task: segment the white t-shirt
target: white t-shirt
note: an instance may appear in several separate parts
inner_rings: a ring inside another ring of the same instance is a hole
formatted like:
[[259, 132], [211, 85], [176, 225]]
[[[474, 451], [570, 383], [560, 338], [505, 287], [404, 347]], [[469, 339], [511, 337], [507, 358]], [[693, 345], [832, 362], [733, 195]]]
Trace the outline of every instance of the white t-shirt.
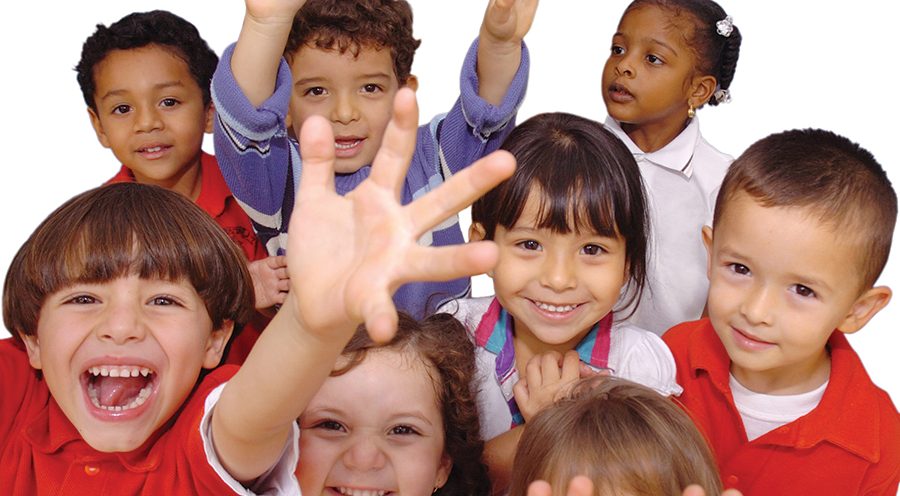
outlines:
[[649, 215], [652, 227], [648, 249], [648, 281], [637, 310], [629, 320], [639, 327], [661, 335], [674, 325], [699, 318], [705, 305], [708, 289], [707, 268], [707, 254], [702, 242], [701, 227], [711, 225], [716, 197], [723, 178], [733, 158], [715, 149], [700, 134], [699, 121], [696, 116], [679, 135], [659, 151], [644, 153], [625, 133], [615, 119], [607, 118], [605, 126], [620, 138], [635, 157], [641, 172], [648, 198]]
[[743, 386], [733, 375], [729, 374], [729, 384], [735, 404], [742, 419], [749, 442], [777, 428], [787, 424], [811, 412], [820, 403], [828, 384], [828, 380], [819, 387], [811, 391], [794, 395], [770, 395], [754, 392]]

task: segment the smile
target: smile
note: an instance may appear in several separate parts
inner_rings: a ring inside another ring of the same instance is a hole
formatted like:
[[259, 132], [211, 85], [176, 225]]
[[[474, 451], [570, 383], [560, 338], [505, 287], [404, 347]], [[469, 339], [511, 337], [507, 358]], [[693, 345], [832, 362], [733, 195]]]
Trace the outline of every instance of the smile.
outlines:
[[383, 490], [366, 490], [356, 489], [344, 487], [335, 488], [340, 494], [348, 496], [383, 496], [389, 493], [389, 491]]
[[122, 412], [135, 409], [143, 405], [152, 393], [156, 374], [150, 369], [146, 367], [124, 365], [102, 365], [90, 367], [86, 372], [84, 380], [88, 397], [94, 407], [109, 412]]

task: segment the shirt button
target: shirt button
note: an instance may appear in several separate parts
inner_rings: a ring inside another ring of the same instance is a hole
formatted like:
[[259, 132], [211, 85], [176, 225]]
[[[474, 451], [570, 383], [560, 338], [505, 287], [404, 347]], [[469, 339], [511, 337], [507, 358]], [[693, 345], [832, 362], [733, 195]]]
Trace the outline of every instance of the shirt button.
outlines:
[[86, 465], [84, 467], [84, 471], [86, 475], [90, 476], [94, 476], [100, 473], [100, 466]]
[[739, 478], [735, 475], [729, 475], [726, 480], [726, 488], [730, 488], [736, 486], [739, 480]]

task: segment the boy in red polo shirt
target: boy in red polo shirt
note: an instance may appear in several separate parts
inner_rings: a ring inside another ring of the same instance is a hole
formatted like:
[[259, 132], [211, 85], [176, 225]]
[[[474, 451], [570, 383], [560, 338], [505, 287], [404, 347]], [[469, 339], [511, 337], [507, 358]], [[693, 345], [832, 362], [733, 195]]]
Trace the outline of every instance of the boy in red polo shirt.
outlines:
[[[156, 11], [129, 14], [108, 27], [102, 25], [85, 41], [76, 71], [91, 122], [101, 144], [110, 149], [122, 164], [120, 171], [107, 183], [134, 182], [157, 185], [180, 193], [192, 200], [211, 216], [241, 248], [247, 259], [257, 298], [256, 308], [264, 310], [283, 302], [287, 285], [284, 257], [268, 257], [264, 246], [259, 242], [248, 217], [232, 195], [222, 176], [214, 156], [204, 153], [201, 148], [204, 134], [211, 132], [214, 109], [211, 103], [210, 81], [219, 60], [191, 23], [167, 11]], [[232, 344], [226, 361], [240, 364], [269, 320], [264, 315], [256, 314]]]
[[874, 285], [888, 257], [896, 217], [897, 199], [885, 172], [870, 153], [845, 138], [823, 130], [798, 130], [772, 135], [754, 144], [730, 166], [718, 196], [712, 227], [702, 229], [709, 256], [708, 319], [678, 325], [663, 336], [676, 358], [679, 384], [685, 389], [679, 400], [705, 434], [715, 453], [725, 487], [739, 488], [745, 496], [781, 494], [896, 494], [900, 477], [900, 418], [888, 395], [873, 384], [845, 336], [862, 328], [891, 299], [891, 289]]

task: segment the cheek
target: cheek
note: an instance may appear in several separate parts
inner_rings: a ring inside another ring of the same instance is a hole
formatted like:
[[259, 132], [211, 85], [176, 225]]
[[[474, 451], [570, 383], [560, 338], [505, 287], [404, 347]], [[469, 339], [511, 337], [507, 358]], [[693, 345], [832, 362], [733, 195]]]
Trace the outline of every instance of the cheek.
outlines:
[[299, 445], [299, 459], [298, 468], [296, 472], [303, 494], [320, 494], [324, 485], [325, 479], [335, 462], [334, 450], [329, 448], [329, 444], [312, 436], [301, 433]]

